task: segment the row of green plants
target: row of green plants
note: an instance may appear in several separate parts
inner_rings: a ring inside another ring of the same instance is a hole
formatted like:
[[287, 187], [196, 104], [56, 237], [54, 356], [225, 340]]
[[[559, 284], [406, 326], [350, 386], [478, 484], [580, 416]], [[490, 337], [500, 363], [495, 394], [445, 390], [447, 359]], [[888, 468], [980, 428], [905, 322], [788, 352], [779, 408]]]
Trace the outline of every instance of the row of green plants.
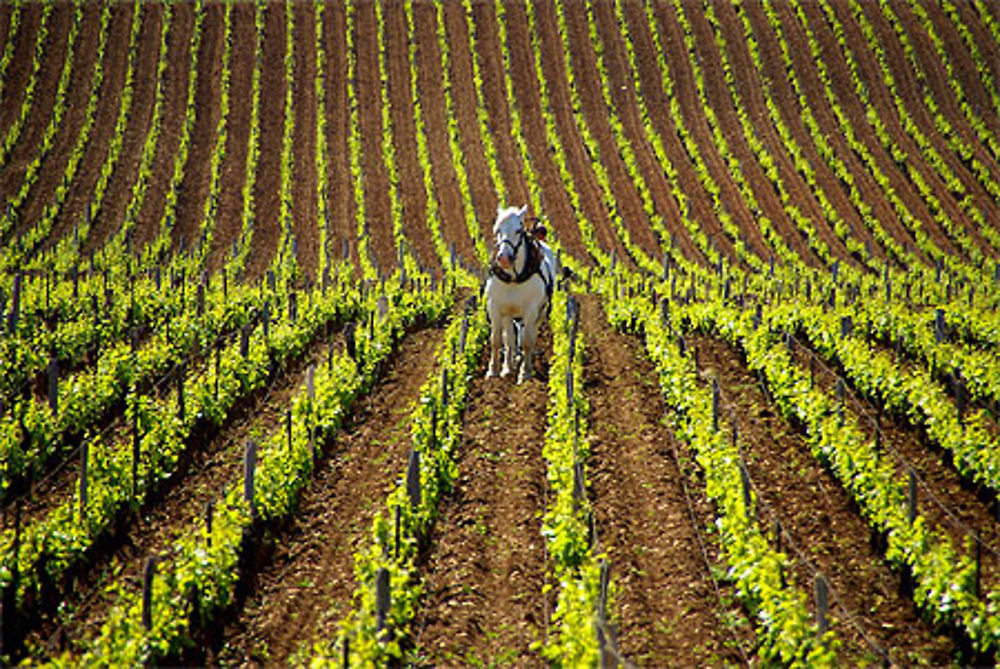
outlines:
[[356, 37], [356, 7], [350, 2], [345, 8], [346, 26], [345, 30], [347, 62], [346, 83], [349, 114], [348, 144], [351, 181], [357, 230], [357, 251], [360, 275], [365, 279], [377, 278], [378, 274], [373, 263], [369, 232], [367, 222], [362, 153], [362, 139], [360, 133], [360, 106], [356, 88], [357, 66]]
[[[299, 303], [297, 318], [293, 318], [288, 294], [283, 296], [286, 306], [272, 312], [248, 334], [245, 347], [242, 338], [229, 344], [219, 340], [212, 342], [216, 360], [190, 370], [181, 365], [175, 375], [182, 390], [167, 388], [157, 395], [133, 384], [126, 401], [125, 418], [130, 425], [108, 439], [99, 433], [87, 441], [88, 495], [86, 507], [81, 509], [81, 489], [23, 529], [17, 554], [13, 552], [14, 528], [9, 528], [0, 539], [0, 585], [10, 587], [16, 570], [17, 605], [28, 610], [41, 592], [43, 582], [58, 583], [68, 569], [84, 560], [96, 540], [112, 530], [117, 519], [132, 509], [138, 509], [174, 474], [181, 457], [191, 446], [191, 435], [197, 430], [217, 430], [236, 405], [259, 389], [286, 363], [295, 359], [333, 323], [341, 322], [357, 313], [360, 299], [373, 300], [371, 289], [362, 296], [344, 275], [338, 275], [336, 285], [310, 290], [307, 303]], [[270, 300], [279, 297], [276, 293], [268, 292]], [[132, 442], [138, 433], [138, 445]]]
[[[370, 390], [377, 378], [377, 371], [388, 358], [407, 330], [421, 322], [435, 322], [446, 313], [453, 297], [442, 289], [431, 291], [398, 291], [387, 285], [385, 293], [368, 295], [357, 314], [363, 322], [372, 318], [373, 329], [357, 328], [355, 359], [346, 350], [330, 356], [329, 361], [315, 368], [310, 381], [303, 382], [291, 402], [291, 441], [284, 426], [260, 438], [253, 478], [253, 505], [246, 497], [245, 477], [230, 481], [215, 505], [210, 528], [203, 517], [194, 518], [157, 567], [152, 586], [150, 626], [143, 625], [142, 591], [123, 583], [115, 584], [116, 600], [98, 635], [79, 656], [62, 658], [72, 663], [142, 664], [180, 658], [198, 633], [207, 629], [220, 614], [234, 603], [236, 585], [245, 575], [240, 569], [241, 557], [249, 548], [253, 536], [281, 522], [295, 511], [301, 491], [310, 483], [318, 458], [335, 436], [357, 398]], [[378, 315], [378, 297], [387, 298], [390, 305], [384, 315]]]
[[13, 57], [14, 48], [16, 44], [16, 40], [10, 38], [19, 32], [24, 4], [23, 0], [15, 0], [11, 5], [6, 34], [7, 35], [2, 53], [0, 53], [0, 93], [2, 93], [8, 80], [6, 76], [6, 72]]

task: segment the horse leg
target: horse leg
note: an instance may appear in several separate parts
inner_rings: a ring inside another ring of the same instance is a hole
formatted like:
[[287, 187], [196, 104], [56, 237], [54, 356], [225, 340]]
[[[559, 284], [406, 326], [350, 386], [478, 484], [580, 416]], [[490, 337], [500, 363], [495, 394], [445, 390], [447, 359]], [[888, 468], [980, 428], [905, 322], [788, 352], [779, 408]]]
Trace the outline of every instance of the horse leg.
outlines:
[[490, 361], [486, 376], [488, 378], [497, 376], [500, 360], [502, 344], [502, 325], [499, 315], [495, 315], [491, 320], [490, 359]]
[[535, 314], [533, 318], [525, 318], [522, 333], [523, 358], [521, 362], [521, 368], [519, 378], [519, 383], [526, 380], [533, 378], [533, 355], [537, 332], [538, 314]]
[[505, 345], [505, 353], [502, 368], [500, 374], [501, 377], [506, 377], [512, 372], [511, 365], [515, 362], [516, 348], [516, 334], [513, 319], [508, 317], [504, 317], [503, 322], [503, 337]]

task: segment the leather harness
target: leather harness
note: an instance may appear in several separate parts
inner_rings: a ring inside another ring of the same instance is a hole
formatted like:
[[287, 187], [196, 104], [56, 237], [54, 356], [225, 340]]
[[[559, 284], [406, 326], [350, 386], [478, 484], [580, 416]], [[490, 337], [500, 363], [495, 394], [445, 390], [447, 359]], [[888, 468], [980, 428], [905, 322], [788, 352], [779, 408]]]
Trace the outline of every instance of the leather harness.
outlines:
[[519, 238], [516, 244], [507, 239], [502, 240], [497, 249], [506, 244], [512, 247], [513, 255], [516, 261], [518, 251], [522, 245], [526, 246], [527, 258], [521, 270], [515, 274], [501, 268], [496, 261], [497, 252], [495, 250], [490, 263], [490, 273], [505, 283], [523, 283], [527, 281], [536, 273], [541, 277], [545, 286], [547, 296], [551, 298], [552, 290], [552, 282], [541, 272], [542, 252], [538, 242], [527, 234], [523, 228], [519, 230]]

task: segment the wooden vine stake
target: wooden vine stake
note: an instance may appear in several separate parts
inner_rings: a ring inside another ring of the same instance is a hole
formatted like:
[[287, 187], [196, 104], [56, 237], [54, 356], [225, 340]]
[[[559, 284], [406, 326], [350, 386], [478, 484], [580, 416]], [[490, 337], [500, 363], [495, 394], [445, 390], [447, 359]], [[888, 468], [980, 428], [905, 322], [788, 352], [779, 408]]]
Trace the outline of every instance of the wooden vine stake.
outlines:
[[80, 452], [79, 494], [80, 500], [80, 518], [82, 522], [86, 519], [86, 511], [88, 500], [88, 468], [89, 442], [85, 440], [81, 443]]
[[254, 477], [256, 462], [257, 443], [252, 439], [246, 442], [244, 458], [244, 499], [248, 504], [250, 509], [251, 517], [255, 517], [256, 513], [254, 494]]
[[712, 415], [713, 431], [718, 433], [719, 427], [719, 414], [720, 392], [719, 384], [717, 379], [713, 378], [712, 383]]
[[751, 488], [751, 484], [748, 472], [744, 462], [741, 459], [739, 466], [741, 476], [743, 500], [746, 515], [748, 519], [753, 518], [753, 512]]
[[58, 412], [58, 356], [52, 355], [49, 362], [48, 369], [48, 400], [50, 409], [55, 416]]
[[390, 572], [384, 567], [377, 569], [375, 582], [376, 594], [376, 625], [377, 633], [385, 629], [391, 603], [391, 589]]
[[916, 518], [917, 510], [917, 487], [916, 476], [912, 468], [909, 472], [908, 483], [908, 520], [911, 526], [913, 524]]
[[828, 631], [829, 627], [828, 613], [829, 611], [829, 590], [827, 581], [821, 574], [817, 574], [815, 581], [815, 594], [817, 617], [817, 627], [820, 638]]
[[152, 603], [153, 579], [155, 572], [157, 561], [156, 556], [150, 556], [145, 562], [143, 569], [142, 619], [142, 624], [146, 630], [152, 629]]
[[205, 521], [207, 541], [209, 548], [212, 544], [212, 534], [214, 510], [214, 501], [209, 501], [206, 506], [205, 513]]
[[410, 452], [407, 471], [406, 483], [407, 493], [412, 509], [416, 509], [420, 504], [422, 500], [422, 495], [420, 483], [420, 452], [414, 449]]

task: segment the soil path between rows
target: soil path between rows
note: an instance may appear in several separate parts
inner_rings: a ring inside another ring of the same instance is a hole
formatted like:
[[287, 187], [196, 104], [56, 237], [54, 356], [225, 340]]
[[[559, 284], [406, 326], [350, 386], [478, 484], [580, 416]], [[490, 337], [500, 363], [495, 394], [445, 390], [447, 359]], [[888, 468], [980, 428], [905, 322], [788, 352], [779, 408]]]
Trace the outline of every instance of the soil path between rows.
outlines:
[[405, 470], [410, 444], [410, 417], [422, 385], [435, 366], [435, 351], [444, 330], [436, 326], [406, 336], [384, 379], [368, 397], [358, 398], [349, 423], [328, 449], [330, 453], [303, 494], [294, 516], [275, 538], [274, 554], [262, 571], [252, 577], [245, 606], [213, 642], [207, 661], [224, 664], [285, 665], [301, 650], [310, 650], [314, 641], [336, 639], [339, 635], [337, 625], [349, 610], [354, 589], [354, 553], [369, 544], [372, 519]]
[[618, 629], [619, 650], [627, 659], [640, 665], [739, 665], [746, 661], [739, 650], [753, 648], [752, 630], [739, 608], [732, 585], [722, 585], [723, 604], [715, 590], [710, 569], [720, 568], [717, 548], [706, 544], [707, 554], [702, 554], [700, 531], [714, 520], [713, 507], [704, 496], [703, 485], [695, 481], [699, 493], [687, 499], [684, 474], [679, 470], [673, 455], [685, 451], [663, 421], [667, 410], [660, 396], [655, 368], [641, 353], [641, 343], [609, 328], [596, 297], [584, 297], [581, 309], [581, 326], [585, 336], [584, 390], [589, 402], [590, 458], [587, 463], [588, 496], [594, 508], [596, 532], [611, 564], [611, 579], [617, 591], [616, 608], [610, 613]]
[[[486, 358], [484, 354], [468, 399], [462, 440], [457, 458], [458, 479], [444, 502], [421, 567], [425, 580], [425, 595], [414, 626], [415, 643], [421, 664], [448, 666], [497, 663], [524, 666], [546, 666], [535, 646], [546, 641], [548, 620], [554, 607], [554, 591], [542, 594], [547, 580], [545, 540], [541, 531], [548, 487], [542, 453], [546, 427], [547, 387], [546, 374], [516, 386], [512, 377], [484, 379]], [[545, 330], [540, 349], [549, 351], [551, 338]], [[536, 357], [536, 369], [548, 369]]]
[[830, 607], [831, 627], [843, 643], [838, 660], [851, 665], [880, 662], [880, 650], [887, 651], [893, 664], [925, 663], [938, 665], [949, 664], [955, 648], [947, 636], [939, 635], [921, 618], [913, 602], [903, 594], [899, 577], [872, 547], [870, 526], [858, 512], [857, 506], [835, 478], [813, 457], [804, 436], [780, 415], [778, 408], [764, 396], [756, 376], [748, 369], [736, 351], [718, 339], [699, 335], [689, 337], [689, 345], [696, 349], [704, 384], [715, 378], [720, 385], [720, 408], [726, 422], [736, 418], [740, 448], [753, 486], [759, 523], [770, 531], [780, 521], [781, 550], [789, 556], [787, 573], [798, 588], [811, 594], [817, 572], [825, 576], [830, 586]]

